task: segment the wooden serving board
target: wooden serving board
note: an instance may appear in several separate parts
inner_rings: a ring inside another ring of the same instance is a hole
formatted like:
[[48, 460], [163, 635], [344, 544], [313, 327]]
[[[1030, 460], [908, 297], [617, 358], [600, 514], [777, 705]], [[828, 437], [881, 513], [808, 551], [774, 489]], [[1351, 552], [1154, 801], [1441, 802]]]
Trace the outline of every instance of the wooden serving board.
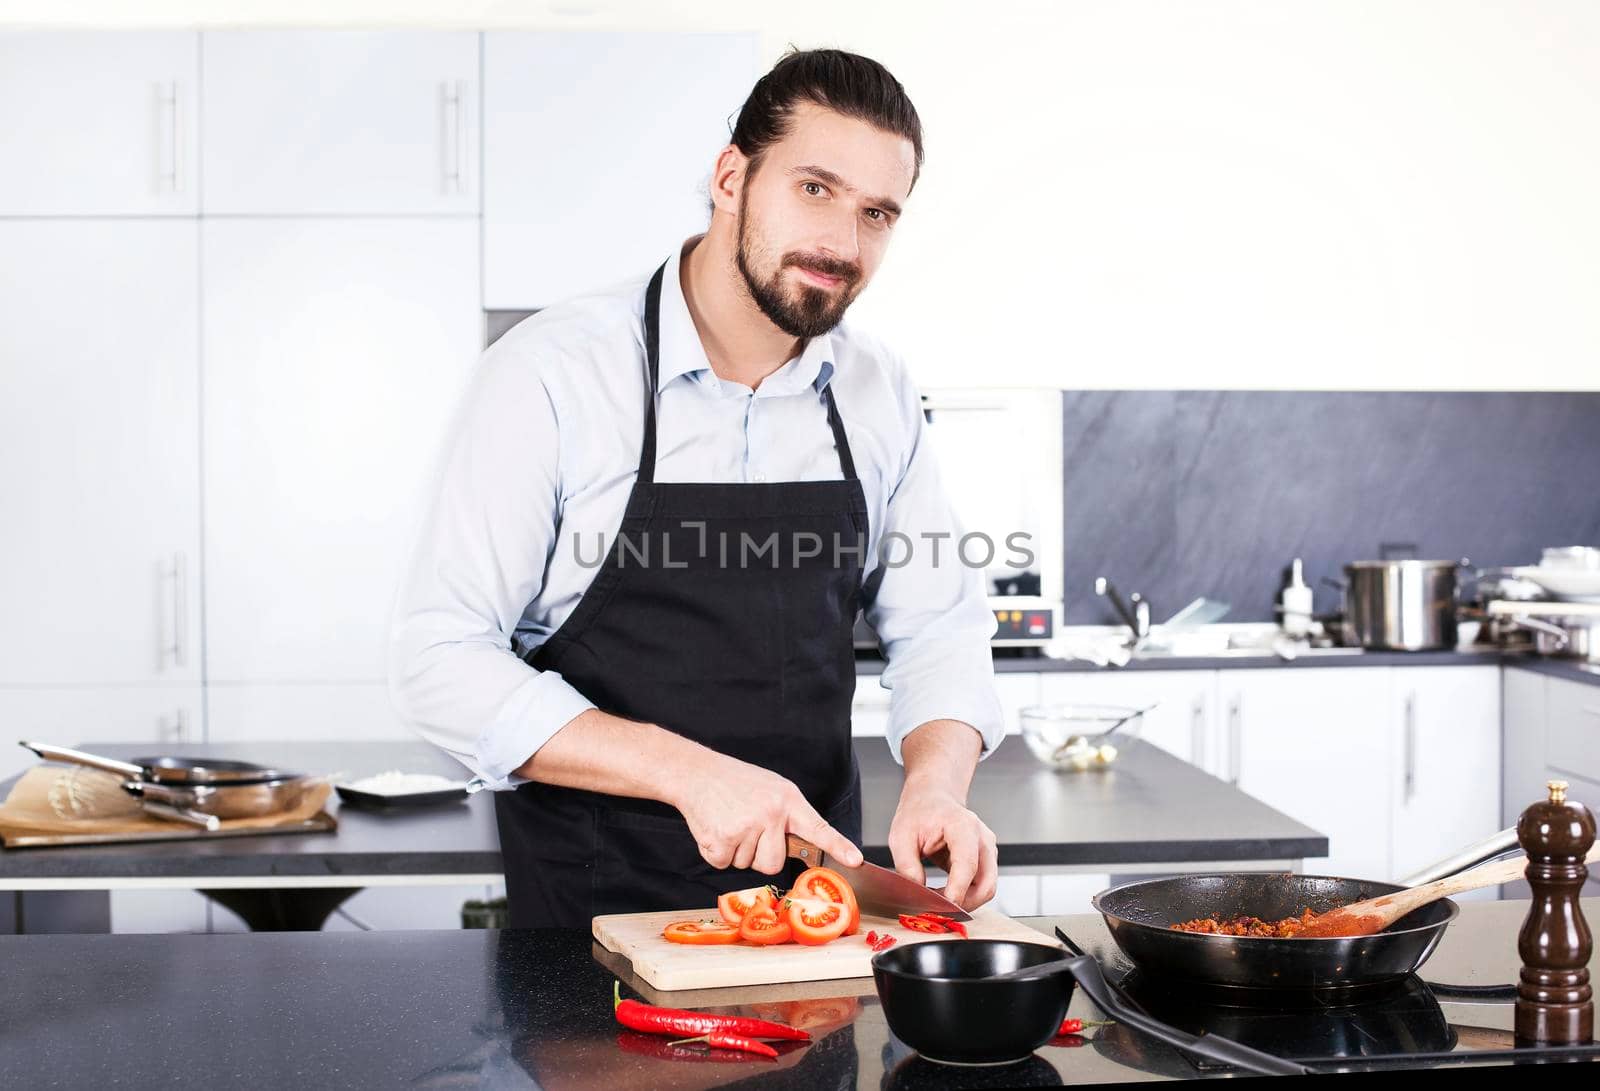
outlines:
[[[817, 947], [789, 944], [760, 947], [739, 944], [699, 946], [669, 943], [661, 935], [664, 926], [678, 920], [715, 918], [716, 909], [706, 909], [598, 916], [592, 920], [592, 935], [602, 947], [629, 960], [635, 975], [657, 990], [668, 991], [870, 977], [872, 953], [863, 937], [868, 930], [895, 935], [898, 945], [950, 937], [914, 933], [885, 918], [863, 916], [859, 933]], [[967, 926], [971, 938], [1012, 940], [1059, 946], [1054, 938], [1015, 921], [995, 910], [987, 908], [976, 911]]]

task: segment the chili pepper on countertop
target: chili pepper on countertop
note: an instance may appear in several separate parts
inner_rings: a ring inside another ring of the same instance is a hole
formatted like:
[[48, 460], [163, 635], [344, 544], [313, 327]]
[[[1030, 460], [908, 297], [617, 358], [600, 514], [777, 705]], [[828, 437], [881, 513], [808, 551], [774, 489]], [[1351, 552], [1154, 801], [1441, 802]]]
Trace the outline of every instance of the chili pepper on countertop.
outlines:
[[618, 1022], [631, 1029], [649, 1033], [701, 1036], [717, 1032], [751, 1038], [770, 1038], [784, 1040], [809, 1041], [811, 1037], [808, 1032], [780, 1023], [740, 1016], [716, 1015], [686, 1010], [652, 1006], [631, 999], [623, 1000], [620, 996], [620, 981], [614, 984], [614, 1013]]
[[748, 1037], [721, 1030], [713, 1030], [705, 1035], [675, 1041], [669, 1044], [675, 1047], [683, 1046], [693, 1043], [703, 1043], [713, 1049], [722, 1049], [754, 1054], [775, 1060], [778, 1055], [776, 1050], [772, 1047]]

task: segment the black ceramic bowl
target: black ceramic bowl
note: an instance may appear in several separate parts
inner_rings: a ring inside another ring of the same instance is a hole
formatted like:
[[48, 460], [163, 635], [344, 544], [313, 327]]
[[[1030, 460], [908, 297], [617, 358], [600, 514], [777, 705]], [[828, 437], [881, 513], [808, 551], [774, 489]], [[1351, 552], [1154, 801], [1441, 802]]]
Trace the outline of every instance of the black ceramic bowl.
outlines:
[[1052, 1038], [1065, 1015], [1073, 991], [1073, 979], [1067, 972], [1033, 981], [990, 981], [993, 975], [1066, 958], [1062, 949], [1044, 944], [975, 939], [915, 943], [877, 954], [872, 961], [875, 985], [889, 1027], [896, 1036], [928, 1060], [950, 1064], [979, 1065], [1011, 1063], [1026, 1058]]

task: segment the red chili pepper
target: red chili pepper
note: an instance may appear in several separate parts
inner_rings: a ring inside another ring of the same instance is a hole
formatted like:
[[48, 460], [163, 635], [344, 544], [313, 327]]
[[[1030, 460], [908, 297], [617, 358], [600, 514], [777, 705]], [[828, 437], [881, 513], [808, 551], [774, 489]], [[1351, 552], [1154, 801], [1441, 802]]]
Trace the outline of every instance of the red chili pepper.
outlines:
[[620, 996], [620, 981], [614, 984], [614, 1013], [618, 1022], [631, 1029], [649, 1033], [698, 1036], [719, 1032], [752, 1038], [768, 1038], [784, 1040], [809, 1041], [811, 1036], [808, 1032], [780, 1023], [746, 1017], [719, 1015], [647, 1005], [631, 999], [623, 1000]]
[[875, 945], [879, 938], [875, 930], [869, 930], [865, 937], [865, 941], [870, 947]]
[[939, 922], [919, 915], [900, 914], [899, 921], [902, 926], [910, 930], [927, 934], [937, 934], [946, 933], [950, 930]]
[[709, 1048], [732, 1050], [754, 1054], [771, 1059], [776, 1059], [778, 1055], [773, 1047], [744, 1036], [721, 1030], [714, 1030], [705, 1035], [676, 1041], [669, 1043], [675, 1047], [682, 1046], [692, 1043], [705, 1043]]
[[877, 939], [873, 944], [871, 949], [875, 952], [880, 952], [888, 949], [896, 943], [896, 937], [886, 934]]
[[1077, 1034], [1061, 1034], [1053, 1037], [1047, 1044], [1055, 1047], [1078, 1048], [1088, 1044], [1089, 1039]]
[[1113, 1021], [1098, 1021], [1094, 1020], [1086, 1021], [1075, 1018], [1066, 1018], [1056, 1032], [1058, 1036], [1062, 1035], [1077, 1034], [1087, 1027], [1097, 1027], [1113, 1025]]
[[669, 1062], [741, 1064], [756, 1063], [754, 1058], [736, 1053], [675, 1046], [659, 1035], [647, 1034], [624, 1029], [617, 1033], [617, 1046], [627, 1053]]
[[930, 912], [926, 912], [918, 915], [922, 918], [941, 925], [948, 931], [960, 935], [964, 938], [968, 938], [967, 928], [963, 922], [947, 916]]

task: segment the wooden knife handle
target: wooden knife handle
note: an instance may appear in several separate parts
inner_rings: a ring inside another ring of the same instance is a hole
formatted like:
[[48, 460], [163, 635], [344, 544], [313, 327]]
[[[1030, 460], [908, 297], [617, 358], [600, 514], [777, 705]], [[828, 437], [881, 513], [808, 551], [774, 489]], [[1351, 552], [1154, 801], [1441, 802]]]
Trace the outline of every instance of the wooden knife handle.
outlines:
[[819, 867], [823, 865], [823, 853], [819, 848], [810, 842], [794, 834], [787, 834], [786, 839], [786, 850], [789, 857], [802, 861], [810, 867]]

